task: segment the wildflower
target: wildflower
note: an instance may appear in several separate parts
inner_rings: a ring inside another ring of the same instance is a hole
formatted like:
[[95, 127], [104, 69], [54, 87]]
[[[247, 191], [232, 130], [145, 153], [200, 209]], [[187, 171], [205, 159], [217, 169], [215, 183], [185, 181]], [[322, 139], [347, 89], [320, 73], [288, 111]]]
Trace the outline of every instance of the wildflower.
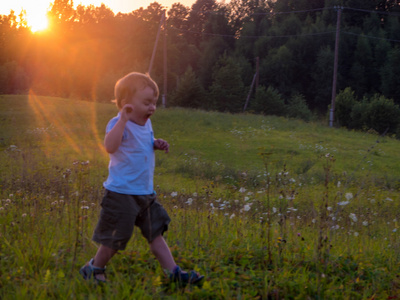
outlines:
[[330, 156], [330, 153], [328, 153], [324, 156], [327, 158], [331, 157]]
[[175, 197], [179, 194], [176, 192], [172, 192], [171, 195], [173, 197]]
[[191, 195], [193, 195], [193, 197], [197, 197], [197, 192], [195, 192]]
[[312, 219], [312, 223], [316, 223], [316, 219]]
[[353, 194], [351, 193], [347, 193], [346, 192], [345, 197], [348, 201], [352, 199], [353, 198]]
[[4, 208], [4, 207], [0, 207], [0, 211], [5, 209]]
[[233, 219], [235, 216], [234, 212], [230, 217], [230, 219]]
[[397, 230], [397, 228], [396, 228], [392, 230], [392, 232], [396, 232]]
[[186, 203], [186, 204], [191, 205], [193, 201], [193, 199], [192, 198], [188, 198], [187, 202]]
[[340, 180], [339, 182], [338, 180], [337, 187], [340, 188], [341, 184]]
[[358, 220], [356, 215], [354, 213], [350, 213], [349, 217], [353, 222], [357, 222], [357, 220]]
[[333, 210], [332, 209], [332, 207], [328, 206], [327, 209], [329, 211]]
[[243, 187], [241, 187], [239, 190], [239, 192], [243, 193], [247, 190]]
[[178, 206], [175, 205], [173, 208], [174, 209], [178, 209]]
[[368, 226], [368, 221], [363, 221], [362, 224], [364, 226]]
[[357, 236], [355, 237], [359, 236], [359, 233], [358, 232], [354, 232], [354, 236]]
[[277, 208], [273, 207], [272, 209], [273, 213], [276, 213], [277, 212]]
[[23, 218], [25, 218], [27, 215], [28, 214], [24, 213], [20, 216]]
[[6, 199], [5, 202], [7, 203], [11, 203], [11, 200], [10, 199]]
[[11, 199], [14, 195], [13, 194], [9, 194], [9, 196]]
[[244, 207], [244, 211], [249, 211], [251, 207], [249, 204], [246, 204]]
[[350, 203], [349, 201], [341, 201], [343, 202], [338, 202], [338, 205], [343, 206], [344, 206]]
[[388, 197], [384, 200], [388, 201], [392, 201], [394, 200]]
[[248, 201], [250, 198], [246, 196], [244, 199], [246, 201]]

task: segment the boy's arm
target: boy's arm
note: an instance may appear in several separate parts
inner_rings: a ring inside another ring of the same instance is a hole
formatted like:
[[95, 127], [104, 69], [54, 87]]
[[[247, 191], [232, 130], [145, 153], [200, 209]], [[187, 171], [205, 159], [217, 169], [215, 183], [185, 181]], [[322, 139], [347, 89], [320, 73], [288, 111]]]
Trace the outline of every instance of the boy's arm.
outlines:
[[128, 116], [126, 112], [127, 109], [131, 108], [130, 105], [125, 105], [123, 110], [122, 108], [121, 112], [120, 117], [112, 129], [105, 135], [104, 144], [105, 148], [108, 153], [113, 153], [118, 149], [121, 144], [125, 126], [128, 120]]

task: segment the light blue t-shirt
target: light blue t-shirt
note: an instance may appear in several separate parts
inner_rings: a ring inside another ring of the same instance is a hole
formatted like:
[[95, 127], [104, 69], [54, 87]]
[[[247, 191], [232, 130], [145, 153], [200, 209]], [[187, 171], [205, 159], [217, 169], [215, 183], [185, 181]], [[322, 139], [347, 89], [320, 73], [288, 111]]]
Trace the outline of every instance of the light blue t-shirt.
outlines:
[[[109, 174], [107, 179], [103, 185], [108, 190], [122, 194], [135, 195], [146, 195], [154, 193], [153, 184], [153, 180], [155, 163], [154, 142], [154, 136], [151, 122], [149, 118], [145, 125], [141, 126], [131, 121], [127, 122], [125, 127], [121, 144], [117, 151], [108, 155], [110, 156], [109, 169]], [[116, 123], [120, 117], [120, 113], [117, 116], [110, 120], [106, 128], [106, 134], [110, 131]]]

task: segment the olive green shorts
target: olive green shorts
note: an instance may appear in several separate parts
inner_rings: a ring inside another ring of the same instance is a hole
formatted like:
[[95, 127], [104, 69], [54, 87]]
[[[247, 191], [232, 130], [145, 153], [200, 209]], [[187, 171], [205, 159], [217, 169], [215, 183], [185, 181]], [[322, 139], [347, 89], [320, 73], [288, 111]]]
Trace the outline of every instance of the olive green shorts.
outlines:
[[157, 201], [156, 194], [146, 195], [129, 195], [121, 194], [106, 190], [101, 203], [101, 208], [100, 217], [92, 238], [92, 240], [115, 250], [124, 250], [128, 242], [132, 235], [133, 231], [135, 225], [140, 228], [143, 236], [147, 239], [150, 244], [157, 236], [161, 235], [168, 230], [168, 225], [171, 220], [163, 206]]

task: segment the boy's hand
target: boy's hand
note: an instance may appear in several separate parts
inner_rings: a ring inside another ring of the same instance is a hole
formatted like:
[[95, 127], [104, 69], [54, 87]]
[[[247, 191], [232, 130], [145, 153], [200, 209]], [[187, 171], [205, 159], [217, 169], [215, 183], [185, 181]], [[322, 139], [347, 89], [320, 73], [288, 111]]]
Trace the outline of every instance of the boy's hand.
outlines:
[[154, 142], [154, 149], [159, 150], [165, 150], [165, 153], [168, 153], [169, 151], [169, 146], [168, 142], [164, 141], [166, 140], [160, 139], [155, 139]]
[[122, 109], [121, 112], [121, 116], [124, 120], [128, 120], [129, 118], [129, 114], [133, 111], [134, 107], [132, 104], [125, 104]]

